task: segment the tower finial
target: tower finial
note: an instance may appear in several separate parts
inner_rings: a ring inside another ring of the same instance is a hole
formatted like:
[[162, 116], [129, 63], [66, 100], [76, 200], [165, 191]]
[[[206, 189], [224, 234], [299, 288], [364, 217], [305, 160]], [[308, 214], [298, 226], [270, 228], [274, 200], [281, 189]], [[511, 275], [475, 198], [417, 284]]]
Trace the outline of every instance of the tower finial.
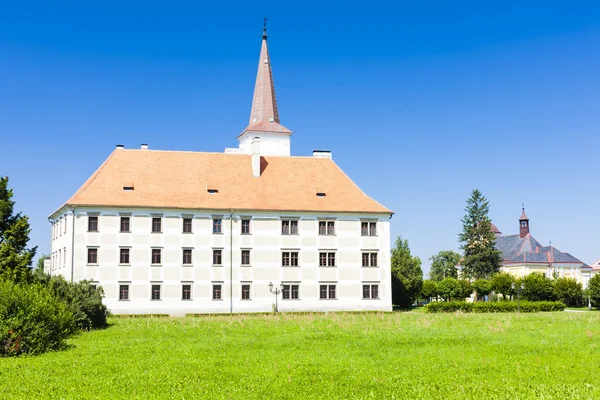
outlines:
[[266, 27], [268, 19], [265, 14], [263, 21], [263, 33], [262, 37], [263, 39], [267, 39], [267, 29]]

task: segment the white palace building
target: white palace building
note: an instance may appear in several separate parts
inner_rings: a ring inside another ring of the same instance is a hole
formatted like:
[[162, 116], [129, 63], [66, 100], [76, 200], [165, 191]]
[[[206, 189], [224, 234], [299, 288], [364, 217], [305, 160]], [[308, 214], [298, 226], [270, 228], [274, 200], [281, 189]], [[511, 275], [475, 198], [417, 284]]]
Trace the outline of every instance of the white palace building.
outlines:
[[47, 263], [47, 272], [74, 281], [89, 280], [103, 288], [107, 307], [115, 314], [165, 314], [178, 315], [198, 313], [260, 312], [271, 311], [276, 301], [269, 284], [282, 289], [277, 301], [281, 311], [391, 310], [390, 253], [390, 220], [392, 212], [363, 193], [335, 163], [329, 151], [315, 151], [312, 156], [290, 156], [290, 131], [280, 124], [265, 29], [263, 33], [259, 64], [249, 124], [238, 137], [239, 147], [219, 153], [150, 150], [146, 144], [139, 149], [126, 149], [120, 144], [70, 199], [49, 217], [52, 227], [51, 262]]

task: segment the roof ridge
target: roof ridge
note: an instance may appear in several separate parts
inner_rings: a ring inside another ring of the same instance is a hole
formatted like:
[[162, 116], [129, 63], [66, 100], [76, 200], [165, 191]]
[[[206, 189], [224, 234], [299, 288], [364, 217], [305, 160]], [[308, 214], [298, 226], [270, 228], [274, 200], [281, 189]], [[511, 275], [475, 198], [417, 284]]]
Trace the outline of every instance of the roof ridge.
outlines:
[[[149, 149], [144, 150], [140, 149], [125, 149], [118, 150], [121, 151], [149, 152], [181, 153], [200, 154], [210, 154], [230, 156], [252, 156], [252, 154], [242, 153], [228, 153], [222, 152], [202, 151], [180, 150]], [[302, 156], [272, 155], [265, 155], [261, 154], [262, 157], [275, 158], [301, 158], [319, 160], [332, 161], [331, 159], [320, 157], [316, 157], [309, 155]]]

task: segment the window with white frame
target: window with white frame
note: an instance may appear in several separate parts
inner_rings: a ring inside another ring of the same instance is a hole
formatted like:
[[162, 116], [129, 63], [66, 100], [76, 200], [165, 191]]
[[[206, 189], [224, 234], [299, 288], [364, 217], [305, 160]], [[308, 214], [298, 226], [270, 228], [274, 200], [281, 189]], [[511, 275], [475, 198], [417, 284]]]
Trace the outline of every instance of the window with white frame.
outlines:
[[67, 254], [67, 250], [65, 246], [63, 249], [63, 266], [66, 266]]
[[361, 223], [361, 235], [364, 236], [376, 236], [377, 234], [377, 222], [373, 221], [374, 222], [364, 221], [362, 222]]
[[332, 251], [321, 251], [323, 252], [319, 252], [319, 266], [322, 267], [335, 267], [336, 265], [336, 253]]
[[192, 233], [192, 218], [183, 218], [183, 233]]
[[245, 266], [249, 266], [251, 264], [250, 255], [250, 250], [248, 249], [242, 249], [241, 252], [241, 265]]
[[120, 250], [120, 254], [119, 263], [125, 265], [130, 264], [130, 249], [128, 248], [121, 248]]
[[212, 289], [212, 299], [215, 300], [222, 300], [222, 285], [220, 284], [213, 284]]
[[183, 283], [182, 286], [182, 300], [192, 300], [192, 287], [191, 283]]
[[162, 231], [162, 218], [160, 217], [153, 217], [152, 220], [152, 233], [161, 233]]
[[318, 220], [319, 231], [319, 235], [335, 235], [335, 221], [329, 220], [320, 220], [319, 222]]
[[250, 300], [251, 298], [251, 285], [248, 283], [243, 283], [241, 286], [241, 299], [244, 300]]
[[131, 232], [130, 231], [130, 217], [128, 216], [121, 216], [120, 219], [120, 232], [125, 233]]
[[129, 300], [129, 292], [130, 286], [131, 285], [122, 283], [120, 284], [119, 285], [119, 299], [120, 301]]
[[162, 285], [157, 283], [153, 283], [151, 286], [151, 300], [152, 300], [156, 301], [161, 300], [161, 287]]
[[283, 251], [282, 254], [282, 266], [291, 266], [296, 267], [299, 265], [298, 262], [298, 254], [300, 254], [296, 251]]
[[182, 253], [183, 259], [182, 261], [184, 265], [191, 265], [192, 263], [192, 249], [183, 249], [183, 255]]
[[299, 298], [299, 287], [300, 285], [296, 283], [292, 283], [288, 284], [284, 283], [282, 293], [282, 299], [285, 300], [298, 300]]
[[363, 284], [363, 299], [379, 299], [379, 285], [377, 284], [370, 283], [368, 284]]
[[241, 234], [246, 235], [250, 234], [250, 219], [242, 219], [241, 222]]
[[213, 234], [221, 234], [222, 232], [222, 219], [220, 218], [215, 218], [212, 220], [212, 224], [213, 230], [212, 229]]
[[98, 230], [98, 216], [88, 216], [88, 231], [91, 232], [97, 232]]
[[378, 267], [378, 253], [376, 252], [362, 252], [362, 267]]
[[152, 249], [151, 250], [151, 263], [155, 265], [157, 265], [161, 264], [162, 258], [162, 249], [158, 248], [154, 248]]
[[88, 248], [87, 251], [87, 264], [93, 264], [91, 265], [98, 264], [98, 248]]
[[282, 223], [282, 235], [298, 235], [298, 220], [286, 219], [285, 219], [281, 221]]
[[218, 265], [218, 266], [222, 265], [222, 249], [213, 249], [213, 265]]
[[324, 300], [327, 299], [336, 299], [336, 284], [320, 284], [319, 289], [320, 299]]

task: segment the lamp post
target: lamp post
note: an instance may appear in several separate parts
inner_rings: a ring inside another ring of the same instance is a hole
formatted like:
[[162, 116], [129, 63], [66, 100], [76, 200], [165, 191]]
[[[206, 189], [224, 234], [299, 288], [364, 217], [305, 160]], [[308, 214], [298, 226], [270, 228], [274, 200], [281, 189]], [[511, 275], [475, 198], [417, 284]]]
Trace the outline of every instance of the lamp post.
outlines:
[[591, 310], [592, 310], [591, 298], [591, 294], [590, 296], [588, 292], [588, 309]]
[[278, 312], [278, 294], [282, 292], [284, 287], [283, 283], [280, 284], [279, 287], [275, 287], [273, 290], [274, 286], [272, 282], [269, 283], [269, 288], [270, 292], [274, 294], [275, 296], [276, 301], [275, 306], [275, 312]]
[[520, 283], [522, 284], [517, 288], [515, 283], [513, 282], [511, 285], [511, 287], [513, 291], [516, 289], [517, 289], [518, 299], [518, 312], [520, 315], [520, 297], [521, 293], [525, 286], [524, 283]]

